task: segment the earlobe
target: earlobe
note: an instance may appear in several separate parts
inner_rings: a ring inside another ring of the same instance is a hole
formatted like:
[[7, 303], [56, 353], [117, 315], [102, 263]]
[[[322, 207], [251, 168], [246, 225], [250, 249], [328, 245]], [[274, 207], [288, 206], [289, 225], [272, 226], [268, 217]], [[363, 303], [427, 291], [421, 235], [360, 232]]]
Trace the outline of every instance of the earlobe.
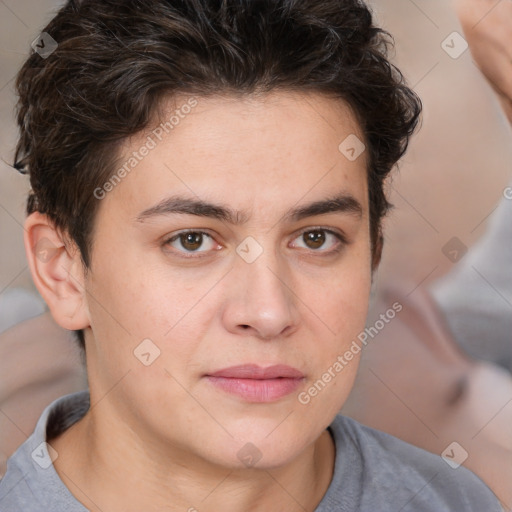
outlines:
[[54, 319], [61, 327], [71, 330], [83, 329], [89, 326], [88, 310], [84, 285], [84, 271], [79, 250], [74, 243], [66, 239], [61, 231], [57, 229], [46, 215], [36, 212], [29, 215], [25, 222], [24, 242], [27, 257], [33, 280], [38, 290], [48, 306]]

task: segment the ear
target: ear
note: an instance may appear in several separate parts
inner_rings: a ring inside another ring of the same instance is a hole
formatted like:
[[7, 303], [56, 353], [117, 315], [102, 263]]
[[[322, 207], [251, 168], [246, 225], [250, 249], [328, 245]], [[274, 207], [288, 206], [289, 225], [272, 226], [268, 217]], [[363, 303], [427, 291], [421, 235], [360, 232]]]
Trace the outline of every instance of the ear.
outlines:
[[29, 215], [25, 222], [25, 228], [24, 239], [26, 254], [34, 283], [48, 306], [56, 322], [62, 327], [69, 330], [77, 330], [86, 328], [90, 326], [85, 289], [85, 272], [78, 247], [60, 231], [56, 229], [50, 219], [46, 215], [36, 212]]

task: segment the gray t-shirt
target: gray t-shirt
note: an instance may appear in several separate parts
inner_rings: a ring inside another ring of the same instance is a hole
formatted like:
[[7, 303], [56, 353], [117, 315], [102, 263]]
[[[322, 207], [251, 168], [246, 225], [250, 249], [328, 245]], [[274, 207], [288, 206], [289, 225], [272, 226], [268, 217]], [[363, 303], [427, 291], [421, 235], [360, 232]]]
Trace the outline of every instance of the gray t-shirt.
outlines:
[[[453, 511], [498, 512], [502, 510], [496, 497], [480, 479], [462, 466], [455, 469], [448, 465], [441, 457], [417, 448], [389, 435], [364, 426], [349, 418], [338, 415], [329, 428], [336, 445], [335, 470], [331, 484], [315, 512], [392, 512]], [[89, 406], [89, 394], [85, 391], [61, 397], [46, 408], [38, 422], [35, 431], [9, 459], [5, 476], [0, 482], [0, 512], [85, 512], [86, 508], [76, 500], [61, 480], [54, 468], [45, 440], [50, 439], [67, 428], [85, 414]]]
[[[433, 284], [430, 288], [431, 294], [438, 305], [455, 339], [463, 350], [472, 357], [495, 363], [512, 372], [512, 198], [503, 197], [491, 217], [485, 233], [452, 270]], [[512, 182], [507, 191], [512, 192]]]

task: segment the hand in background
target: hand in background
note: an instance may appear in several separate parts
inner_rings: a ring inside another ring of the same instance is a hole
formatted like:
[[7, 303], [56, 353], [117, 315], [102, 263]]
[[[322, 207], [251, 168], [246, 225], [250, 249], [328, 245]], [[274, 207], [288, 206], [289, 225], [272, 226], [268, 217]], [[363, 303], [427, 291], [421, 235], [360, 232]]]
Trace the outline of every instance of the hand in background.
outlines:
[[508, 119], [512, 124], [512, 0], [455, 0], [455, 8], [474, 59], [477, 64], [498, 95]]

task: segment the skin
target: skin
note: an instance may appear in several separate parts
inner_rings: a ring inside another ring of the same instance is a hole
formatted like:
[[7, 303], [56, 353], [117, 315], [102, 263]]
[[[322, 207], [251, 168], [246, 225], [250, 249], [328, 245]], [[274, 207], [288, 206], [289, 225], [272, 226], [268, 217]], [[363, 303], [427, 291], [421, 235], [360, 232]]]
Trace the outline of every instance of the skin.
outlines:
[[512, 124], [512, 3], [508, 0], [454, 0], [454, 4], [466, 38], [469, 44], [474, 60], [497, 94], [508, 119]]
[[[38, 212], [27, 219], [25, 241], [33, 279], [59, 325], [68, 329], [85, 329], [88, 376], [92, 407], [84, 418], [50, 443], [58, 454], [54, 468], [76, 498], [91, 510], [224, 510], [228, 511], [313, 510], [322, 499], [332, 478], [335, 446], [326, 428], [344, 403], [352, 387], [358, 364], [358, 355], [307, 406], [297, 400], [298, 393], [309, 388], [345, 352], [365, 325], [371, 282], [371, 263], [365, 154], [350, 162], [337, 148], [349, 134], [362, 135], [354, 116], [343, 102], [317, 94], [305, 95], [281, 91], [267, 96], [198, 98], [198, 106], [102, 200], [95, 222], [90, 270], [84, 272], [77, 249]], [[297, 391], [270, 403], [253, 403], [214, 387], [204, 375], [228, 367], [252, 362], [264, 367], [279, 363], [297, 368], [305, 375]], [[244, 223], [180, 213], [140, 216], [175, 194], [220, 205], [243, 213]], [[361, 207], [360, 213], [343, 210], [292, 220], [285, 217], [289, 210], [341, 194], [352, 197]], [[197, 256], [173, 236], [187, 228], [207, 233]], [[147, 367], [134, 356], [134, 349], [147, 337], [160, 349], [160, 356]], [[264, 250], [253, 263], [247, 263], [235, 250], [250, 235]], [[249, 442], [256, 446], [262, 456], [255, 466], [246, 468], [236, 453]], [[324, 243], [310, 245], [301, 235], [321, 228], [344, 235], [346, 243], [323, 230]], [[120, 151], [121, 163], [146, 140], [146, 133], [128, 139]], [[52, 248], [52, 258], [37, 258], [37, 248], [44, 238]]]

